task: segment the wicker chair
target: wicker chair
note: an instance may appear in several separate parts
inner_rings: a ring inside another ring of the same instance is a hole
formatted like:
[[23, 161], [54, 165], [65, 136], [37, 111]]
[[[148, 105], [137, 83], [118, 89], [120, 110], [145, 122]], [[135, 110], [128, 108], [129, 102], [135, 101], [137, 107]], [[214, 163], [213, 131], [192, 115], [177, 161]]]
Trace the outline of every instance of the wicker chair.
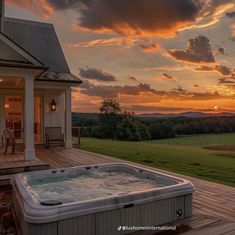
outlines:
[[15, 143], [16, 145], [14, 134], [12, 130], [8, 128], [3, 132], [3, 133], [5, 140], [5, 149], [4, 153], [6, 156], [8, 148], [10, 145], [12, 148], [11, 154], [15, 154]]

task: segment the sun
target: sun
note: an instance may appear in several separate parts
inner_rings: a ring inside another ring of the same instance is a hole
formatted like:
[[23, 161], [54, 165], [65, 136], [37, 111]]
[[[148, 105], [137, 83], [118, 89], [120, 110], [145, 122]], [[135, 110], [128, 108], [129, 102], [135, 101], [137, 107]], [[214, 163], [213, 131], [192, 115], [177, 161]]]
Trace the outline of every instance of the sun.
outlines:
[[219, 106], [217, 105], [216, 105], [213, 107], [214, 111], [218, 111], [219, 110]]

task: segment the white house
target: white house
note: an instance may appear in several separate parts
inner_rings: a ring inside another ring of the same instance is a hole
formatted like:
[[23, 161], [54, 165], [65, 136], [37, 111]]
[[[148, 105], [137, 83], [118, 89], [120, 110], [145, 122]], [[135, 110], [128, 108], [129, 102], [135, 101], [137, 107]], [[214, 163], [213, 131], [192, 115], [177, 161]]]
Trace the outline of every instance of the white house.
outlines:
[[[45, 127], [51, 127], [60, 126], [65, 136], [65, 148], [72, 148], [71, 103], [71, 88], [80, 84], [81, 80], [72, 74], [66, 62], [64, 55], [52, 24], [31, 21], [12, 18], [4, 17], [4, 0], [0, 0], [0, 135], [7, 127], [12, 129], [18, 142], [23, 142], [25, 147], [25, 159], [28, 160], [34, 159], [35, 155], [35, 144], [43, 144], [45, 139], [44, 134]], [[54, 112], [51, 106], [52, 103], [56, 104], [56, 109]]]

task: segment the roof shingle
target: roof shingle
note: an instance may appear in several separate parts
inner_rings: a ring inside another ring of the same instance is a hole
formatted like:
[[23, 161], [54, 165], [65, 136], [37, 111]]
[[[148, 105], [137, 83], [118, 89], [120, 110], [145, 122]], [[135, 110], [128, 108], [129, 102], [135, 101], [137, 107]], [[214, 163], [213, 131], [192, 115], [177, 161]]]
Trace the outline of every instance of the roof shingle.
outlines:
[[[29, 53], [36, 58], [46, 66], [49, 67], [49, 72], [52, 72], [57, 75], [58, 80], [63, 80], [63, 76], [68, 81], [71, 76], [72, 81], [76, 81], [76, 76], [72, 75], [68, 66], [58, 39], [54, 28], [53, 24], [37, 22], [19, 19], [4, 17], [4, 34], [15, 42]], [[45, 73], [44, 76], [41, 80], [46, 80]], [[77, 77], [78, 82], [82, 81]], [[61, 77], [59, 76], [65, 74]], [[67, 74], [67, 76], [64, 75]]]

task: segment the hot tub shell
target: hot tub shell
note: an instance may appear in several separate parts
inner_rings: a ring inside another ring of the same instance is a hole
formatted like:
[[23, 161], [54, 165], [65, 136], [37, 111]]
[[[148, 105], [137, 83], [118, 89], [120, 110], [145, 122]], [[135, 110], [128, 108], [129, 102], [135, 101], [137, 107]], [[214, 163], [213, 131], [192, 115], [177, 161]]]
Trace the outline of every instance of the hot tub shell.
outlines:
[[[117, 235], [130, 233], [130, 231], [117, 230], [119, 226], [155, 226], [173, 222], [192, 215], [192, 194], [194, 190], [194, 186], [189, 181], [174, 177], [141, 167], [120, 163], [118, 164], [107, 164], [86, 166], [34, 172], [24, 173], [16, 175], [12, 181], [13, 191], [12, 198], [15, 215], [17, 222], [20, 226], [23, 235]], [[51, 206], [43, 206], [33, 200], [32, 196], [27, 190], [27, 180], [38, 177], [45, 177], [56, 174], [65, 175], [71, 174], [80, 170], [92, 170], [93, 168], [106, 169], [123, 169], [133, 171], [146, 176], [153, 177], [164, 182], [175, 182], [175, 184], [146, 191], [139, 190], [137, 192], [114, 196], [87, 201], [67, 203], [61, 205]]]

